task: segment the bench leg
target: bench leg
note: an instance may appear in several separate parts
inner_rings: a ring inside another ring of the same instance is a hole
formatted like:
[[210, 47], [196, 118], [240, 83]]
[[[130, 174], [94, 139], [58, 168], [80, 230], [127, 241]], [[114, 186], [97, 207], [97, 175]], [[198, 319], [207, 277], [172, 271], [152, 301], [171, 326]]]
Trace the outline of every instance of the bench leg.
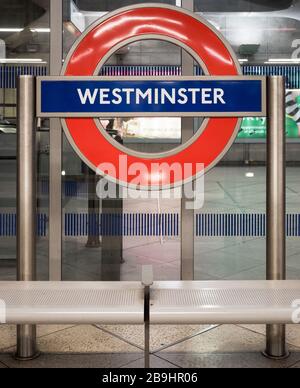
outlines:
[[149, 286], [145, 286], [144, 291], [144, 337], [145, 335], [144, 342], [144, 347], [145, 345], [144, 354], [144, 367], [146, 368], [150, 368], [150, 288]]
[[36, 346], [36, 325], [17, 325], [17, 349], [15, 355], [14, 353], [14, 358], [20, 361], [29, 361], [39, 357], [40, 354]]
[[288, 358], [290, 354], [286, 342], [286, 336], [285, 325], [281, 324], [274, 324], [270, 325], [267, 325], [266, 330], [267, 336], [266, 345], [266, 349], [263, 353], [264, 356], [270, 359], [280, 360]]

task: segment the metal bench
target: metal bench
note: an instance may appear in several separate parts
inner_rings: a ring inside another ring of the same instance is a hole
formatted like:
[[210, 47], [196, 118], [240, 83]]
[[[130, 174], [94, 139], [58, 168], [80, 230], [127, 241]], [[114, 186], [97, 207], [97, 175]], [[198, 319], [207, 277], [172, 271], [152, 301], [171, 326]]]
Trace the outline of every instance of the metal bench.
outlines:
[[294, 301], [298, 300], [300, 305], [300, 281], [286, 281], [193, 281], [155, 282], [151, 290], [151, 311], [150, 316], [152, 324], [236, 324], [240, 323], [247, 324], [284, 324], [293, 323], [293, 314], [295, 310]]
[[143, 287], [140, 282], [55, 282], [51, 281], [37, 282], [30, 282], [9, 281], [5, 282], [0, 282], [0, 299], [4, 301], [6, 305], [6, 324], [91, 324], [95, 323], [110, 324], [116, 323], [125, 324], [142, 324], [144, 321], [144, 304]]
[[229, 323], [252, 324], [282, 324], [293, 323], [293, 314], [295, 310], [294, 301], [300, 299], [300, 281], [174, 281], [152, 282], [151, 270], [146, 268], [143, 272], [143, 283], [134, 282], [0, 282], [0, 299], [6, 303], [6, 324], [13, 324], [145, 324], [145, 366], [149, 367], [149, 356], [150, 324], [225, 324]]

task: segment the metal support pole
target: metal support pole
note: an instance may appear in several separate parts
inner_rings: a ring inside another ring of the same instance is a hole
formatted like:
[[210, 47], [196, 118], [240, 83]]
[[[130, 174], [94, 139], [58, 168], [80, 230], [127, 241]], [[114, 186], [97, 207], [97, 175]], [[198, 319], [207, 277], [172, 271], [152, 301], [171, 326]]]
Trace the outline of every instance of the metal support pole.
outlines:
[[[50, 118], [50, 149], [49, 188], [49, 278], [53, 281], [60, 281], [62, 278], [62, 197], [61, 193], [62, 149], [62, 132], [60, 120], [56, 118]], [[50, 75], [59, 75], [61, 70], [63, 46], [62, 44], [63, 36], [63, 0], [50, 0], [50, 26], [51, 30], [50, 39]]]
[[[285, 79], [281, 76], [269, 76], [267, 82], [268, 88], [267, 92], [268, 102], [267, 159], [267, 275], [267, 280], [284, 280], [286, 277], [286, 234], [285, 225], [286, 209], [285, 186]], [[286, 347], [285, 334], [285, 325], [277, 324], [267, 325], [267, 335], [265, 356], [269, 358], [286, 358], [289, 354]]]
[[[183, 187], [181, 206], [181, 280], [194, 280], [194, 210], [190, 209], [187, 209], [186, 205], [187, 201]], [[194, 135], [194, 119], [191, 117], [182, 118], [182, 145]], [[194, 60], [186, 51], [182, 50], [182, 75], [187, 76], [194, 76]], [[182, 0], [181, 3], [182, 8], [192, 11], [194, 10], [194, 0]]]
[[[17, 150], [18, 154], [17, 169], [17, 279], [20, 281], [32, 281], [36, 279], [36, 226], [37, 206], [36, 183], [36, 140], [35, 105], [35, 78], [32, 76], [20, 76], [18, 80], [17, 109], [18, 109], [17, 118], [18, 122], [17, 139]], [[16, 358], [22, 360], [29, 360], [34, 358], [38, 355], [36, 347], [36, 326], [32, 325], [17, 325], [17, 345]]]
[[145, 286], [144, 291], [144, 340], [145, 344], [144, 357], [144, 366], [146, 369], [150, 368], [150, 286]]
[[144, 365], [145, 369], [150, 368], [150, 294], [151, 290], [150, 288], [153, 283], [153, 267], [150, 265], [146, 265], [142, 267], [142, 284], [144, 287]]

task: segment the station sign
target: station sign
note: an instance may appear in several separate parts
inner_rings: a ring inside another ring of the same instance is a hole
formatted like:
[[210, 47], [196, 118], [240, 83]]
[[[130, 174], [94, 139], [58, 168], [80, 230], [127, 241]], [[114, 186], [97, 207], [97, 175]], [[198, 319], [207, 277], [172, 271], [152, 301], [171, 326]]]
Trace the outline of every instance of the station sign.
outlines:
[[186, 77], [146, 79], [139, 77], [127, 77], [115, 79], [99, 77], [85, 78], [62, 77], [52, 78], [38, 78], [38, 116], [46, 117], [109, 117], [113, 115], [121, 117], [131, 117], [160, 115], [175, 116], [222, 117], [226, 116], [243, 117], [248, 115], [265, 116], [265, 78], [251, 77]]
[[[160, 164], [164, 170], [160, 170], [157, 187], [163, 189], [182, 185], [193, 180], [210, 169], [220, 161], [233, 143], [240, 129], [242, 117], [260, 117], [266, 115], [266, 94], [265, 79], [261, 77], [244, 77], [234, 52], [220, 32], [203, 18], [192, 12], [173, 6], [150, 3], [122, 8], [104, 16], [89, 27], [74, 44], [66, 58], [59, 77], [38, 77], [37, 88], [37, 115], [41, 117], [59, 117], [68, 140], [82, 160], [92, 169], [101, 173], [115, 182], [136, 188], [130, 176], [123, 176], [125, 159], [128, 171], [135, 170], [136, 164], [143, 164], [146, 171], [150, 171], [153, 164]], [[101, 77], [101, 69], [113, 54], [126, 45], [149, 39], [155, 39], [175, 44], [190, 54], [203, 71], [204, 77]], [[171, 150], [158, 153], [148, 153], [131, 150], [113, 140], [103, 127], [99, 118], [134, 117], [138, 116], [193, 117], [205, 117], [200, 127], [188, 141]], [[188, 163], [191, 167], [182, 177], [167, 172], [175, 164], [184, 170]], [[144, 172], [145, 179], [139, 188], [148, 190], [154, 187], [148, 173]], [[114, 171], [98, 168], [104, 165], [114, 165]]]

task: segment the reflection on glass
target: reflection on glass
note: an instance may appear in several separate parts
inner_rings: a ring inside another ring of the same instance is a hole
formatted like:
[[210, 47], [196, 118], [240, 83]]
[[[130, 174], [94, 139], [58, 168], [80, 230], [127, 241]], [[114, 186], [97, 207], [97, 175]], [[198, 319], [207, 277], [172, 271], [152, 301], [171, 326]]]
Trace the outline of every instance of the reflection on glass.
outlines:
[[[300, 90], [287, 90], [286, 95], [286, 135], [287, 139], [300, 139]], [[238, 135], [238, 139], [266, 139], [267, 133], [267, 123], [266, 118], [253, 117], [251, 118], [244, 118]]]
[[[0, 0], [0, 6], [0, 225], [0, 280], [14, 280], [16, 276], [16, 196], [17, 192], [16, 183], [17, 176], [16, 171], [16, 153], [17, 137], [16, 118], [17, 112], [16, 79], [19, 74], [46, 75], [49, 56], [50, 27], [49, 22], [50, 0], [36, 0], [22, 1]], [[39, 280], [48, 279], [48, 242], [47, 233], [49, 173], [49, 125], [44, 122], [40, 122], [37, 134], [38, 142], [37, 162], [38, 172], [38, 230], [37, 253], [37, 275]]]
[[[115, 135], [119, 135], [123, 139], [131, 140], [136, 139], [152, 140], [156, 139], [160, 139], [181, 140], [181, 119], [172, 117], [156, 117], [142, 118], [137, 118], [119, 119], [109, 120], [102, 120], [101, 122], [103, 127], [108, 131], [115, 131]], [[111, 127], [108, 127], [110, 123]]]

